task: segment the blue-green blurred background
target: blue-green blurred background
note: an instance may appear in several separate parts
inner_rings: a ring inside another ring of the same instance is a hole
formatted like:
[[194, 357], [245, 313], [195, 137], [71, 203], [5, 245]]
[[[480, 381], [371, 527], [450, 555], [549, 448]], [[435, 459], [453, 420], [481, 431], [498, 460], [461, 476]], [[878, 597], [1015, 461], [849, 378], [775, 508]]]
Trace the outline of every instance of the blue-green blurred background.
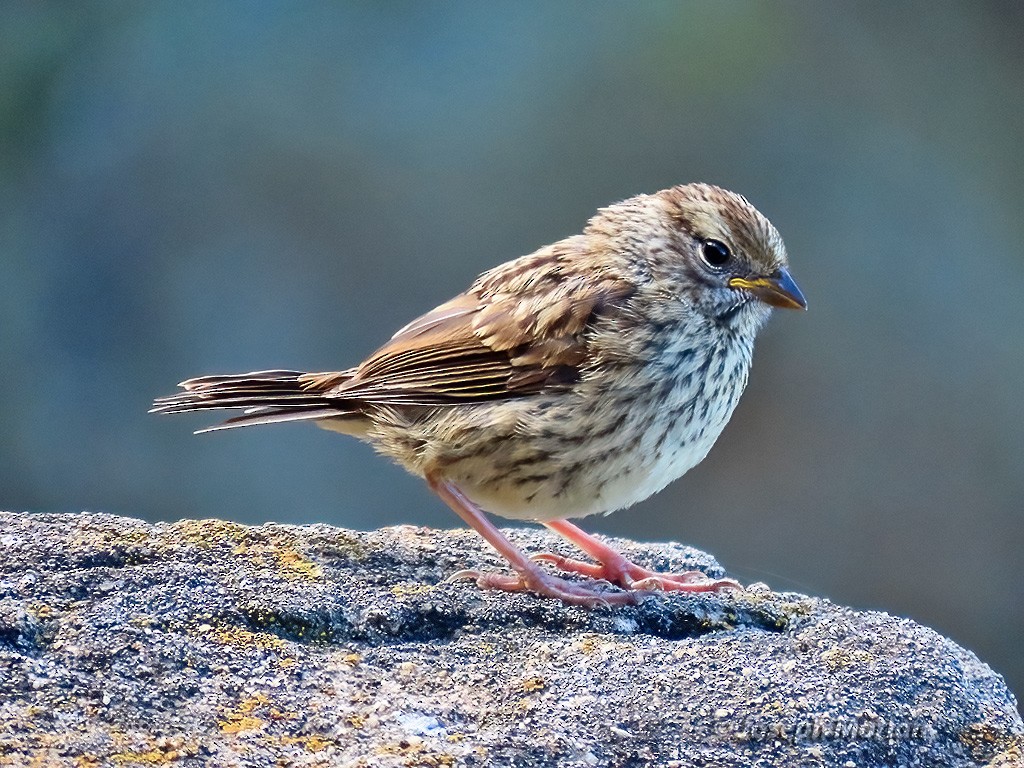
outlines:
[[587, 523], [592, 529], [643, 539], [678, 539], [710, 550], [737, 576], [910, 616], [970, 646], [1024, 692], [1024, 406], [1024, 45], [1024, 4], [1017, 2], [807, 2], [607, 3], [3, 3], [0, 11], [0, 508], [41, 511], [103, 510], [155, 519], [222, 517], [244, 522], [321, 522], [361, 528], [402, 523], [454, 526], [458, 520], [418, 482], [353, 440], [300, 425], [192, 437], [207, 418], [147, 416], [149, 402], [189, 375], [280, 367], [328, 370], [355, 364], [400, 325], [462, 289], [481, 270], [579, 230], [593, 210], [612, 201], [686, 181], [711, 181], [745, 193], [782, 231], [811, 311], [776, 314], [760, 341], [748, 394], [709, 460], [665, 492], [631, 511]]

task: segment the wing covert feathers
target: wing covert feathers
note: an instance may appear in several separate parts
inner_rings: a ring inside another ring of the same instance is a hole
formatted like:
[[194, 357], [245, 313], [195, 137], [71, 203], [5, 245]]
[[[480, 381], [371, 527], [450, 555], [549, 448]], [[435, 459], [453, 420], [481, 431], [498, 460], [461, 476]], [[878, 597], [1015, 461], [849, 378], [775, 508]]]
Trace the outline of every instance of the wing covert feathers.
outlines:
[[581, 275], [574, 237], [483, 273], [469, 290], [406, 325], [366, 361], [336, 383], [330, 394], [382, 404], [443, 404], [524, 396], [575, 381], [588, 356], [587, 327], [598, 315], [628, 298], [633, 293], [632, 283], [609, 274], [597, 280], [593, 271]]
[[182, 392], [156, 400], [152, 412], [172, 413], [223, 408], [245, 408], [247, 412], [213, 429], [253, 424], [361, 415], [379, 406], [447, 405], [514, 398], [568, 385], [577, 380], [589, 354], [587, 329], [602, 315], [621, 307], [634, 291], [633, 283], [598, 265], [582, 264], [579, 238], [571, 238], [485, 272], [467, 291], [407, 324], [357, 368], [339, 372], [309, 373], [281, 370], [198, 377], [181, 383]]

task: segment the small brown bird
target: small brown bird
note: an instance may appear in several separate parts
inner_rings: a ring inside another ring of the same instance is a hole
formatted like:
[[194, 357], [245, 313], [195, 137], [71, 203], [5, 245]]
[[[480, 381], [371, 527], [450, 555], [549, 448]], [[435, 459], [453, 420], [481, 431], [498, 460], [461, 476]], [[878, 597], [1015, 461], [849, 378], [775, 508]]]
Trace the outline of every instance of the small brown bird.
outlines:
[[[181, 383], [185, 392], [155, 401], [153, 412], [167, 413], [241, 407], [244, 413], [206, 431], [287, 421], [312, 421], [322, 427], [358, 437], [426, 481], [445, 502], [509, 561], [515, 574], [459, 572], [485, 588], [524, 590], [582, 605], [629, 603], [643, 590], [705, 591], [740, 587], [734, 580], [711, 580], [702, 573], [658, 574], [634, 564], [566, 519], [626, 508], [648, 497], [702, 461], [728, 421], [747, 382], [755, 335], [774, 307], [806, 308], [806, 301], [787, 270], [787, 255], [779, 232], [744, 197], [708, 184], [689, 184], [634, 197], [598, 211], [583, 232], [483, 273], [468, 290], [405, 326], [360, 365], [340, 372], [310, 373], [279, 370], [194, 378]], [[597, 562], [591, 563], [549, 554], [527, 557], [485, 517], [484, 510], [509, 518], [536, 520], [568, 539]], [[568, 580], [543, 569], [538, 562], [621, 586], [623, 591], [603, 589], [593, 581]]]

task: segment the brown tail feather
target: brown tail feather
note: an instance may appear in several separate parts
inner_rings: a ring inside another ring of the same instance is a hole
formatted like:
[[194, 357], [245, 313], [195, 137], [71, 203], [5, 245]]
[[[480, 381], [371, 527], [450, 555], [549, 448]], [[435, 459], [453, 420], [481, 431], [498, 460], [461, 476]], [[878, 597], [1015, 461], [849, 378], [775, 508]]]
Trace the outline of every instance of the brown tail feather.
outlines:
[[296, 421], [329, 419], [354, 414], [335, 408], [313, 408], [304, 410], [278, 409], [257, 409], [253, 412], [230, 418], [219, 424], [194, 431], [199, 434], [248, 426]]
[[355, 414], [354, 410], [345, 407], [343, 402], [325, 397], [322, 389], [316, 386], [316, 379], [323, 379], [324, 374], [312, 374], [294, 371], [274, 370], [234, 375], [214, 375], [190, 379], [179, 384], [185, 391], [155, 400], [150, 413], [179, 413], [203, 410], [245, 408], [246, 414], [229, 419], [221, 424], [199, 431], [205, 432], [251, 425], [303, 420], [314, 420]]

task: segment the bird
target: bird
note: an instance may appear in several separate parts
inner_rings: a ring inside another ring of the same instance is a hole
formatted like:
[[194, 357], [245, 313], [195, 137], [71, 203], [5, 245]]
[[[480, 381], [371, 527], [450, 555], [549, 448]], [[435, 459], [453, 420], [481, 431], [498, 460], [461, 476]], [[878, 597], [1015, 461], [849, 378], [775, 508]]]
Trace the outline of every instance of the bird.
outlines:
[[[746, 385], [756, 336], [774, 308], [806, 309], [807, 302], [790, 273], [786, 249], [778, 231], [745, 197], [712, 184], [691, 183], [639, 195], [597, 210], [581, 232], [481, 273], [468, 289], [399, 329], [387, 342], [355, 367], [327, 372], [272, 370], [188, 378], [177, 394], [156, 399], [151, 412], [166, 413], [242, 408], [242, 413], [198, 432], [302, 420], [362, 440], [418, 477], [507, 560], [512, 572], [459, 571], [450, 578], [474, 580], [483, 589], [522, 591], [584, 607], [631, 604], [656, 591], [717, 592], [743, 588], [733, 579], [712, 579], [702, 572], [658, 573], [634, 563], [569, 519], [626, 509], [657, 492], [703, 460], [729, 420]], [[591, 561], [544, 552], [528, 557], [486, 515], [539, 522], [572, 543]]]

